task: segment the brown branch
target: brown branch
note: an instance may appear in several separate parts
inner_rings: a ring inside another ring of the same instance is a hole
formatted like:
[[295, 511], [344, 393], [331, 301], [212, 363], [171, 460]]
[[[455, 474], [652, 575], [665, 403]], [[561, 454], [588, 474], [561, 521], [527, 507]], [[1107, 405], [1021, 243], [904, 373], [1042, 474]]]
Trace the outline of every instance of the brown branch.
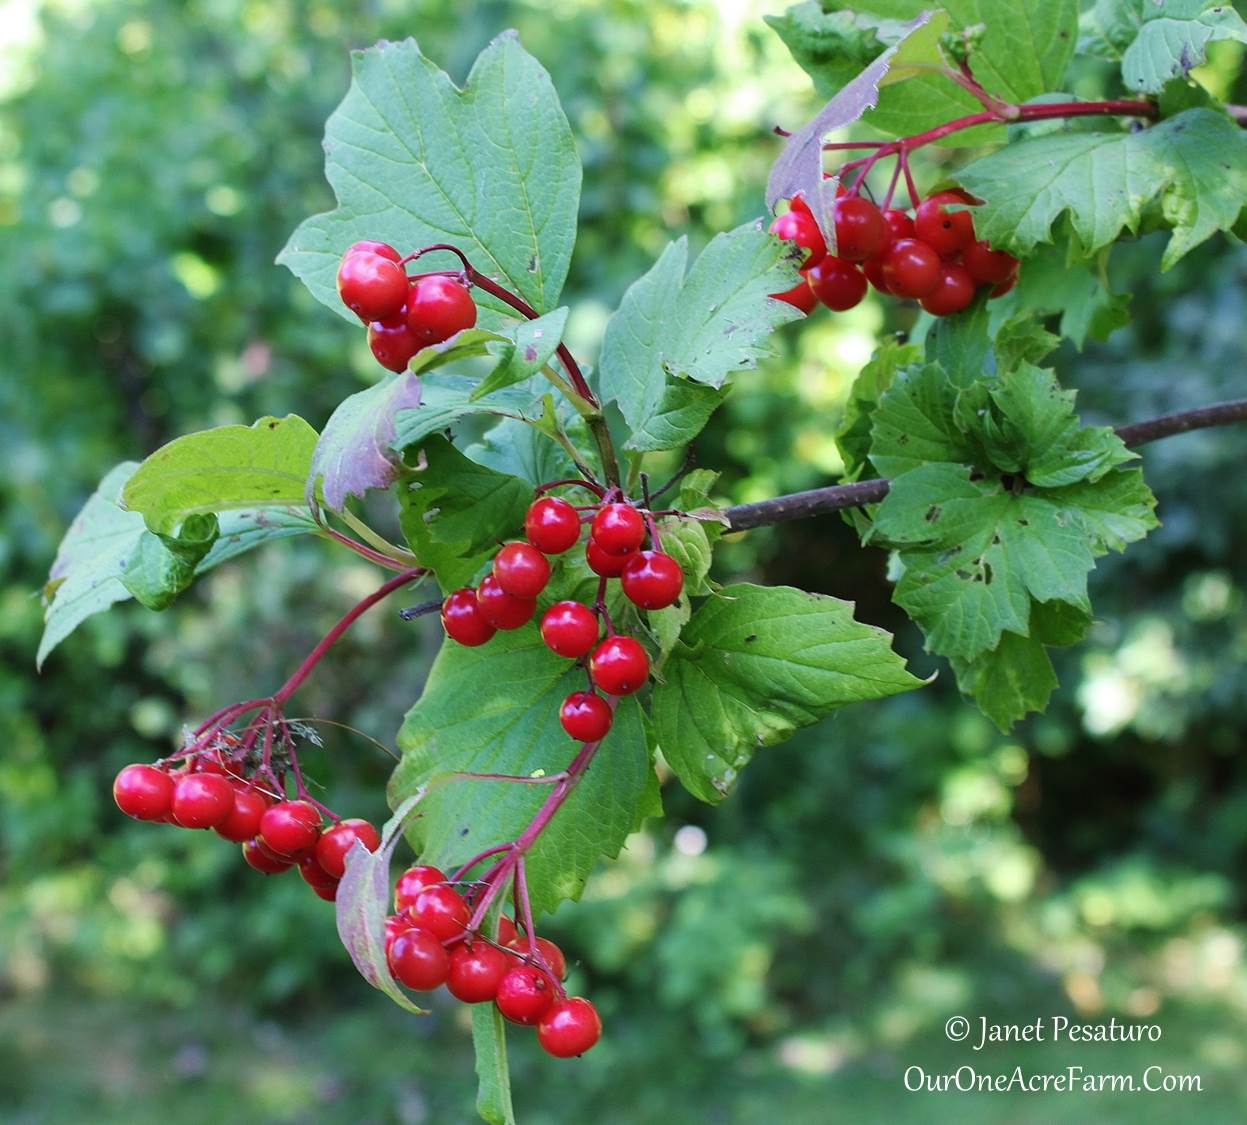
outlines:
[[[879, 502], [888, 494], [889, 482], [884, 479], [871, 479], [801, 492], [732, 507], [725, 512], [733, 531], [741, 531]], [[1126, 445], [1135, 446], [1198, 429], [1221, 426], [1247, 421], [1247, 398], [1178, 412], [1116, 428], [1116, 433]]]

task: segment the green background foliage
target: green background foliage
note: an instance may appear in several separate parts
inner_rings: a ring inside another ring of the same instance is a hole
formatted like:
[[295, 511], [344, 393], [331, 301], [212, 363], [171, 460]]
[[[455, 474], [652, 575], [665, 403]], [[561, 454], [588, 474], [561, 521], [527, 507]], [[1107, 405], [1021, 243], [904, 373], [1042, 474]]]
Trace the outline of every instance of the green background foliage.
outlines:
[[[579, 354], [671, 239], [688, 234], [691, 251], [758, 215], [777, 121], [795, 127], [818, 107], [808, 82], [761, 19], [782, 4], [436, 2], [371, 4], [63, 0], [6, 6], [0, 92], [0, 440], [4, 445], [0, 715], [0, 1119], [31, 1122], [468, 1121], [475, 1092], [467, 1013], [439, 998], [426, 1021], [391, 1008], [356, 977], [335, 936], [332, 913], [295, 879], [260, 880], [217, 838], [123, 822], [107, 791], [119, 765], [164, 754], [184, 721], [276, 684], [344, 607], [376, 585], [375, 572], [303, 537], [219, 567], [162, 616], [131, 606], [89, 622], [34, 674], [42, 585], [65, 526], [107, 469], [191, 430], [297, 412], [321, 429], [339, 400], [376, 380], [359, 331], [326, 311], [274, 258], [301, 218], [331, 208], [319, 143], [324, 120], [347, 88], [349, 49], [410, 35], [460, 82], [480, 48], [508, 25], [553, 74], [585, 167], [581, 225], [567, 283], [568, 339]], [[966, 1059], [940, 1032], [951, 1013], [1019, 1021], [1056, 1013], [1160, 1022], [1160, 1045], [1086, 1050], [1073, 1062], [1121, 1073], [1155, 1063], [1205, 1077], [1200, 1101], [1103, 1095], [1079, 1104], [1085, 1121], [1234, 1120], [1245, 1097], [1247, 770], [1243, 765], [1247, 493], [1237, 485], [1242, 437], [1232, 431], [1195, 433], [1147, 448], [1142, 463], [1164, 525], [1125, 555], [1101, 558], [1089, 582], [1097, 616], [1083, 645], [1052, 651], [1061, 684], [1048, 711], [1002, 735], [959, 696], [949, 674], [917, 693], [849, 709], [755, 758], [729, 799], [711, 809], [662, 773], [666, 821], [637, 833], [550, 924], [611, 1031], [581, 1063], [551, 1064], [522, 1036], [509, 1042], [521, 1122], [721, 1120], [1044, 1120], [1069, 1108], [1036, 1097], [935, 1099], [903, 1093], [904, 1066], [951, 1069]], [[1242, 394], [1247, 254], [1217, 235], [1161, 274], [1166, 235], [1146, 234], [1117, 247], [1105, 265], [1113, 291], [1132, 293], [1130, 326], [1049, 357], [1087, 424], [1104, 424]], [[874, 301], [782, 331], [697, 440], [700, 463], [724, 470], [715, 493], [744, 501], [822, 484], [845, 468], [834, 439], [850, 382], [884, 334], [913, 329], [912, 312]], [[917, 676], [938, 667], [892, 600], [882, 551], [860, 549], [851, 527], [832, 516], [722, 540], [712, 578], [789, 585], [856, 601], [858, 619], [892, 630]], [[295, 700], [295, 708], [372, 732], [390, 746], [440, 644], [435, 623], [401, 625], [389, 606], [366, 617]], [[390, 758], [351, 731], [322, 726], [325, 748], [306, 763], [338, 807], [381, 819]], [[1246, 101], [1237, 42], [1212, 41], [1199, 77], [1220, 97]], [[1076, 96], [1121, 95], [1120, 60], [1081, 61], [1069, 78]], [[1027, 1047], [988, 1060], [1040, 1071], [1071, 1062], [1065, 1050]], [[491, 436], [497, 469], [516, 472], [530, 454]], [[951, 170], [943, 150], [922, 155], [920, 183]]]

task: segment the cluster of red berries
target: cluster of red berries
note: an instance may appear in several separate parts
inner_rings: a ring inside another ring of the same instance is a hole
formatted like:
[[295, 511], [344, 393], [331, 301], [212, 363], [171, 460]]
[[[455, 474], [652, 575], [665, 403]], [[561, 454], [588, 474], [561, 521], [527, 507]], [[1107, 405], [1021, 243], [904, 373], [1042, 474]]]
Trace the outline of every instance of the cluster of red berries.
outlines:
[[380, 837], [374, 825], [362, 819], [340, 820], [322, 831], [322, 813], [305, 800], [286, 800], [263, 791], [254, 780], [243, 776], [241, 765], [217, 750], [208, 750], [176, 770], [140, 763], [127, 765], [117, 774], [113, 787], [114, 801], [125, 814], [140, 820], [167, 823], [186, 828], [211, 829], [224, 838], [242, 845], [243, 858], [251, 867], [265, 874], [278, 874], [295, 866], [317, 896], [333, 902], [348, 852], [357, 840], [372, 852], [379, 846]]
[[496, 941], [470, 930], [470, 906], [439, 868], [418, 864], [400, 875], [394, 894], [395, 913], [386, 919], [386, 957], [391, 974], [401, 983], [416, 991], [431, 991], [444, 984], [451, 995], [468, 1004], [492, 1002], [506, 1019], [517, 1024], [536, 1027], [540, 1046], [556, 1058], [581, 1055], [597, 1043], [602, 1025], [593, 1004], [585, 998], [567, 997], [561, 982], [566, 974], [566, 959], [557, 945], [545, 938], [521, 936], [512, 918], [501, 916]]
[[940, 317], [960, 312], [972, 302], [979, 287], [990, 287], [992, 297], [1004, 295], [1016, 284], [1019, 260], [976, 238], [971, 212], [948, 209], [950, 205], [975, 205], [978, 201], [959, 189], [935, 193], [919, 204], [912, 217], [900, 209], [880, 210], [873, 202], [855, 194], [840, 194], [832, 206], [837, 253], [832, 255], [805, 200], [800, 195], [790, 201], [790, 210], [774, 219], [769, 230], [781, 239], [794, 241], [809, 252], [800, 270], [804, 280], [792, 289], [771, 295], [809, 313], [818, 300], [835, 311], [849, 310], [863, 300], [868, 282], [883, 294], [918, 300], [925, 311]]
[[337, 288], [342, 301], [368, 325], [368, 343], [379, 364], [394, 372], [403, 371], [419, 349], [441, 342], [476, 323], [477, 308], [466, 286], [450, 275], [434, 273], [409, 277], [403, 268], [404, 260], [396, 249], [386, 243], [366, 240], [354, 243], [343, 255], [337, 274]]
[[[683, 571], [676, 560], [656, 547], [643, 549], [647, 533], [647, 517], [634, 505], [623, 500], [602, 502], [579, 509], [564, 499], [544, 495], [533, 502], [525, 517], [525, 542], [507, 543], [495, 556], [491, 571], [476, 588], [465, 587], [447, 596], [440, 613], [446, 633], [461, 645], [476, 646], [488, 642], [498, 629], [517, 629], [534, 617], [537, 599], [551, 576], [549, 556], [564, 553], [579, 542], [583, 522], [591, 523], [584, 553], [590, 569], [602, 579], [619, 578], [624, 595], [640, 609], [657, 610], [674, 604], [683, 589]], [[571, 600], [558, 601], [544, 612], [539, 626], [543, 642], [557, 655], [586, 662], [592, 685], [611, 697], [637, 692], [649, 678], [649, 654], [635, 638], [614, 632], [601, 597], [593, 607]], [[571, 693], [561, 705], [560, 718], [564, 730], [577, 741], [593, 742], [605, 737], [613, 721], [612, 707], [594, 690]], [[606, 636], [602, 637], [601, 621], [607, 622]]]

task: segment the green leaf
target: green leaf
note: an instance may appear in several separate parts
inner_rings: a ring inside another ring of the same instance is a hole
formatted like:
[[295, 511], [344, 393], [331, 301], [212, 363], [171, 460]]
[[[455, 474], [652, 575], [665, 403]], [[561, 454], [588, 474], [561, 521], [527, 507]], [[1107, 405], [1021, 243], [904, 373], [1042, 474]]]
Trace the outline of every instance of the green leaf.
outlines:
[[389, 376], [373, 386], [348, 397], [335, 409], [316, 444], [307, 481], [307, 493], [314, 496], [319, 491], [328, 507], [336, 511], [342, 510], [350, 496], [362, 498], [368, 490], [388, 488], [397, 479], [402, 459], [394, 450], [395, 418], [398, 411], [419, 406], [421, 398], [421, 382], [414, 374], [402, 373]]
[[539, 411], [540, 401], [533, 393], [517, 388], [508, 388], [494, 393], [485, 398], [473, 398], [476, 380], [461, 375], [441, 375], [423, 378], [419, 406], [399, 410], [395, 416], [395, 430], [390, 449], [400, 453], [419, 444], [430, 435], [449, 428], [465, 417], [492, 414], [500, 417], [533, 420]]
[[956, 407], [961, 391], [940, 365], [929, 364], [899, 372], [881, 396], [872, 416], [871, 462], [885, 477], [895, 477], [933, 462], [961, 464], [974, 461], [980, 448], [958, 425]]
[[211, 549], [198, 564], [196, 573], [200, 574], [267, 542], [296, 535], [317, 532], [318, 526], [306, 507], [266, 508], [249, 511], [234, 511], [222, 513], [218, 518], [219, 530]]
[[127, 508], [142, 515], [151, 531], [172, 534], [187, 517], [238, 509], [302, 505], [308, 475], [317, 441], [316, 430], [295, 414], [284, 418], [263, 417], [251, 426], [229, 425], [180, 437], [148, 456], [126, 483], [121, 499]]
[[472, 582], [496, 551], [500, 541], [517, 533], [533, 493], [528, 483], [473, 462], [442, 437], [430, 437], [421, 445], [422, 463], [412, 470], [409, 484], [400, 494], [400, 523], [406, 539], [422, 565], [432, 569], [442, 589], [447, 593]]
[[217, 516], [209, 513], [193, 515], [185, 518], [177, 536], [148, 534], [139, 536], [133, 552], [125, 561], [120, 580], [132, 596], [148, 609], [161, 610], [168, 608], [180, 593], [189, 586], [198, 572], [198, 567], [217, 539], [219, 528]]
[[566, 450], [536, 426], [514, 418], [504, 418], [486, 432], [480, 441], [464, 449], [465, 456], [476, 463], [506, 475], [526, 481], [534, 487], [549, 481], [574, 477], [576, 473], [575, 467]]
[[509, 1069], [506, 1047], [506, 1022], [493, 1003], [472, 1005], [472, 1035], [478, 1084], [476, 1110], [481, 1119], [491, 1125], [516, 1125], [512, 1101]]
[[539, 372], [551, 360], [561, 343], [566, 326], [569, 310], [564, 307], [555, 310], [533, 321], [523, 321], [513, 329], [513, 338], [501, 346], [495, 345], [491, 349], [498, 357], [499, 363], [480, 383], [470, 396], [475, 400], [506, 387], [528, 380]]
[[715, 237], [687, 273], [688, 245], [684, 238], [670, 244], [653, 267], [627, 290], [620, 308], [607, 325], [598, 374], [604, 398], [616, 401], [633, 432], [625, 448], [652, 451], [685, 445], [696, 436], [724, 395], [719, 390], [731, 372], [755, 368], [759, 360], [774, 353], [767, 339], [775, 328], [800, 316], [798, 311], [785, 303], [768, 299], [768, 295], [791, 287], [796, 279], [785, 245], [753, 223]]
[[995, 358], [988, 326], [990, 313], [987, 297], [981, 293], [965, 311], [953, 316], [934, 318], [925, 337], [926, 359], [941, 365], [947, 371], [955, 374], [959, 381], [967, 381], [985, 372], [990, 373], [995, 371]]
[[656, 665], [660, 670], [666, 656], [673, 648], [692, 612], [690, 598], [711, 594], [711, 587], [707, 580], [712, 560], [712, 548], [707, 529], [720, 525], [704, 524], [696, 518], [664, 517], [658, 521], [663, 550], [678, 562], [684, 575], [683, 593], [675, 604], [660, 610], [646, 612], [646, 621], [660, 653]]
[[1024, 138], [965, 167], [958, 178], [967, 190], [985, 202], [974, 211], [979, 236], [1024, 257], [1053, 236], [1054, 223], [1066, 214], [1080, 252], [1086, 257], [1117, 239], [1125, 231], [1139, 231], [1146, 206], [1156, 200], [1172, 235], [1161, 262], [1165, 270], [1216, 231], [1231, 229], [1247, 199], [1247, 139], [1229, 118], [1210, 109], [1192, 109], [1140, 131], [1074, 131]]
[[866, 365], [861, 370], [850, 391], [843, 419], [835, 435], [836, 443], [845, 464], [845, 479], [851, 481], [859, 480], [874, 473], [869, 461], [873, 415], [881, 394], [888, 389], [899, 370], [916, 363], [922, 358], [923, 349], [916, 345], [904, 343], [896, 336], [884, 340]]
[[365, 238], [385, 240], [405, 253], [435, 243], [458, 245], [476, 268], [518, 293], [540, 313], [553, 309], [562, 290], [574, 242], [582, 171], [571, 131], [548, 74], [520, 45], [514, 32], [505, 32], [479, 55], [462, 90], [421, 53], [415, 41], [387, 42], [353, 54], [353, 83], [325, 127], [326, 173], [339, 204], [336, 210], [307, 219], [294, 233], [278, 259], [295, 273], [319, 300], [348, 319], [353, 319], [337, 297], [335, 277], [341, 253], [354, 241]]
[[[548, 651], [534, 628], [495, 635], [487, 646], [471, 649], [448, 642], [437, 655], [421, 698], [408, 713], [398, 738], [403, 757], [390, 782], [392, 804], [431, 779], [461, 770], [532, 777], [539, 770], [551, 775], [565, 768], [579, 749], [562, 730], [558, 718], [559, 704], [571, 691], [584, 689], [584, 670]], [[598, 857], [617, 855], [627, 836], [645, 817], [659, 813], [657, 786], [637, 701], [627, 696], [619, 701], [614, 724], [591, 767], [529, 852], [526, 865], [532, 906], [537, 913], [552, 911], [564, 898], [578, 898]], [[549, 794], [547, 785], [455, 778], [430, 791], [410, 832], [423, 861], [445, 866], [461, 863], [485, 848], [516, 838]]]
[[390, 972], [386, 954], [385, 918], [389, 912], [391, 887], [390, 866], [393, 853], [405, 830], [425, 795], [424, 790], [417, 790], [402, 802], [382, 830], [380, 846], [372, 853], [357, 840], [345, 857], [345, 870], [337, 889], [335, 908], [337, 930], [341, 941], [359, 972], [370, 985], [384, 993], [399, 1006], [412, 1014], [424, 1015], [428, 1012], [411, 1001]]
[[689, 791], [704, 801], [719, 802], [729, 793], [757, 748], [778, 743], [845, 704], [884, 697], [922, 686], [891, 648], [888, 633], [852, 620], [852, 604], [791, 588], [739, 584], [728, 586], [698, 607], [663, 670], [663, 679], [653, 693], [652, 716], [663, 755]]

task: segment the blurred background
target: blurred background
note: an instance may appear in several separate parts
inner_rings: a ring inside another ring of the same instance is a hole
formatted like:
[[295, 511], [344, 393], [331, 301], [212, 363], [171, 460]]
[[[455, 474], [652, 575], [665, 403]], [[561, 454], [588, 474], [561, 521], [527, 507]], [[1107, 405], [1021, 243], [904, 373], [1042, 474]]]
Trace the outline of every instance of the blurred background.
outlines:
[[[754, 0], [326, 3], [288, 0], [11, 0], [0, 4], [0, 513], [0, 1119], [8, 1123], [470, 1122], [475, 1085], [463, 1006], [437, 1003], [431, 1019], [407, 1018], [357, 978], [336, 939], [331, 910], [294, 878], [262, 880], [219, 838], [126, 822], [110, 802], [111, 777], [122, 764], [166, 754], [185, 721], [274, 684], [377, 574], [314, 543], [282, 543], [216, 571], [163, 616], [129, 606], [90, 621], [34, 673], [41, 584], [67, 524], [107, 468], [189, 430], [294, 410], [320, 426], [338, 401], [376, 377], [360, 332], [319, 306], [273, 258], [299, 219], [332, 204], [322, 175], [320, 131], [348, 81], [348, 49], [411, 34], [460, 81], [481, 45], [510, 25], [554, 74], [586, 163], [582, 227], [569, 285], [575, 347], [591, 359], [608, 312], [669, 239], [686, 231], [696, 243], [759, 213], [774, 123], [799, 124], [816, 108], [808, 83], [760, 18], [783, 7]], [[1062, 686], [1048, 713], [1003, 736], [957, 696], [948, 671], [921, 693], [851, 710], [756, 758], [731, 800], [714, 810], [665, 785], [666, 821], [649, 827], [548, 925], [608, 1023], [604, 1044], [576, 1063], [540, 1058], [529, 1036], [512, 1037], [516, 1100], [523, 1125], [881, 1121], [1239, 1121], [1247, 1094], [1247, 763], [1241, 750], [1247, 723], [1247, 488], [1242, 487], [1242, 430], [1191, 434], [1149, 447], [1144, 461], [1165, 525], [1126, 557], [1105, 559], [1092, 582], [1099, 622], [1089, 643], [1059, 655]], [[1160, 239], [1149, 237], [1114, 251], [1111, 279], [1133, 295], [1133, 325], [1055, 361], [1091, 421], [1120, 421], [1245, 393], [1247, 251], [1219, 237], [1161, 276]], [[745, 377], [697, 446], [701, 464], [724, 469], [723, 496], [741, 501], [828, 482], [840, 468], [832, 436], [848, 386], [881, 333], [911, 328], [912, 313], [870, 300], [848, 315], [817, 314], [782, 336], [782, 358]], [[718, 571], [853, 598], [862, 618], [889, 627], [921, 675], [936, 668], [890, 600], [883, 555], [861, 550], [844, 522], [830, 517], [739, 536], [720, 551]], [[390, 607], [364, 618], [297, 699], [298, 710], [360, 727], [389, 745], [438, 645], [436, 624], [402, 625]], [[915, 1096], [901, 1086], [905, 1066], [946, 1071], [969, 1059], [981, 1067], [1199, 1073], [1202, 1095]], [[968, 1052], [943, 1040], [951, 1014], [1024, 1022], [1053, 1015], [1159, 1023], [1161, 1043]], [[307, 762], [339, 808], [383, 820], [388, 757], [361, 737], [334, 728]], [[1246, 100], [1237, 47], [1218, 45], [1202, 80]], [[1079, 95], [1115, 89], [1104, 69], [1075, 75]]]

